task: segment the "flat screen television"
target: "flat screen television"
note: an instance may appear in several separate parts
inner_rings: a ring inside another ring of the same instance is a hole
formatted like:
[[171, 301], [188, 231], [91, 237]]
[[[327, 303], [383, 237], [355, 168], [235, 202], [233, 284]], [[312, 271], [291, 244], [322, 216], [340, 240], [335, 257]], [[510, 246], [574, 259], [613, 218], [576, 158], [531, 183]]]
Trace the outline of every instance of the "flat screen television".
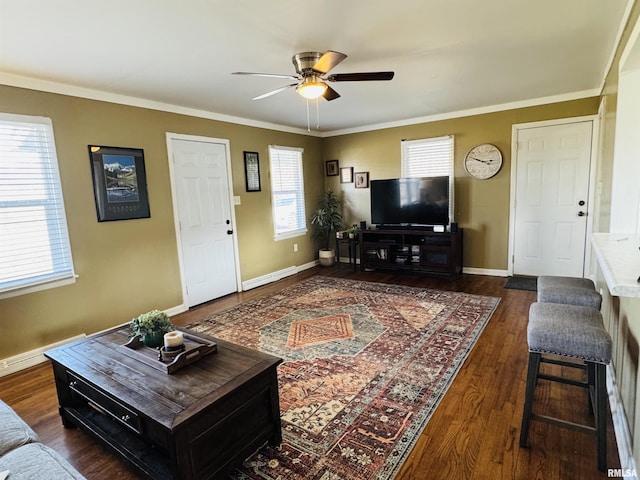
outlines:
[[377, 180], [372, 180], [370, 185], [371, 205], [371, 218], [372, 224], [389, 226], [398, 225], [412, 225], [421, 226], [448, 225], [450, 201], [448, 176], [438, 176], [440, 177], [408, 178]]

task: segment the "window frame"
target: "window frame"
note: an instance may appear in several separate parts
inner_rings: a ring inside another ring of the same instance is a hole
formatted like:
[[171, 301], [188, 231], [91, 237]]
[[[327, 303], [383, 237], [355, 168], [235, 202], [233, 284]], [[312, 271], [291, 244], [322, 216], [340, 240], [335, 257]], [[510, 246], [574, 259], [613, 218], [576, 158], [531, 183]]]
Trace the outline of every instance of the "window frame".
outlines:
[[[32, 125], [45, 129], [32, 137], [38, 140], [39, 147], [36, 151], [42, 166], [40, 172], [20, 177], [17, 181], [36, 181], [41, 177], [41, 183], [36, 183], [34, 188], [39, 190], [39, 194], [33, 193], [31, 198], [12, 198], [10, 191], [3, 199], [0, 195], [0, 217], [4, 212], [6, 223], [0, 223], [0, 227], [5, 224], [7, 233], [14, 222], [10, 217], [12, 210], [23, 208], [38, 207], [42, 209], [41, 215], [45, 219], [33, 219], [33, 225], [46, 224], [47, 247], [53, 271], [45, 273], [40, 272], [29, 275], [25, 268], [12, 277], [0, 283], [0, 299], [12, 297], [74, 283], [76, 278], [73, 261], [59, 168], [52, 122], [50, 118], [6, 113], [0, 113], [0, 133], [8, 135], [0, 137], [0, 154], [8, 155], [12, 148], [11, 141], [10, 123], [22, 128]], [[10, 186], [11, 177], [16, 175], [16, 169], [12, 170], [8, 160], [4, 167], [0, 161], [0, 180], [4, 174]], [[0, 257], [0, 265], [7, 266], [6, 262], [13, 252], [9, 247], [7, 257]], [[28, 266], [28, 260], [20, 265]], [[58, 249], [58, 253], [52, 252]]]
[[[306, 215], [306, 208], [304, 190], [304, 172], [303, 155], [304, 149], [297, 147], [288, 147], [284, 146], [270, 145], [269, 150], [270, 177], [272, 212], [272, 218], [274, 233], [274, 240], [278, 241], [301, 236], [306, 235], [308, 231]], [[293, 154], [298, 157], [293, 160], [298, 163], [297, 170], [298, 171], [294, 172], [298, 188], [284, 190], [278, 187], [277, 183], [280, 176], [280, 171], [275, 161], [280, 160], [274, 157], [281, 153], [289, 156]], [[296, 228], [278, 231], [278, 222], [277, 220], [279, 212], [277, 204], [280, 195], [285, 196], [289, 196], [295, 194], [296, 214], [297, 221]]]

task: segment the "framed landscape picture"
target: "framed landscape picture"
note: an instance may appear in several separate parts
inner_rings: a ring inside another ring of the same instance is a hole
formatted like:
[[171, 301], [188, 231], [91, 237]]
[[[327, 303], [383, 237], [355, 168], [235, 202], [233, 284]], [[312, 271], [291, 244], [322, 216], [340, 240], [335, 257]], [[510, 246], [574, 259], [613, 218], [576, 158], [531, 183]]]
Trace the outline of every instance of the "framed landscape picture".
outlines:
[[150, 214], [143, 149], [88, 145], [91, 167], [98, 222], [144, 218], [149, 218]]

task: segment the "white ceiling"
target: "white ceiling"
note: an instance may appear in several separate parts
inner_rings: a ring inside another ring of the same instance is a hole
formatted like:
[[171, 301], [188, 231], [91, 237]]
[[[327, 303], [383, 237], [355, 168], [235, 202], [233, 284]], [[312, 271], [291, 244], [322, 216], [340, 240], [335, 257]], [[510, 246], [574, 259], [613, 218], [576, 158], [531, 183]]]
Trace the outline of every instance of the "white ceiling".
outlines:
[[330, 102], [320, 99], [317, 129], [315, 102], [310, 102], [311, 130], [336, 133], [439, 117], [503, 105], [532, 104], [598, 94], [615, 48], [629, 0], [318, 0], [314, 2], [289, 0], [0, 0], [0, 83], [23, 86], [127, 102], [129, 96], [155, 107], [163, 105], [197, 110], [200, 114], [251, 124], [279, 126], [307, 131], [307, 103], [292, 89], [255, 102], [251, 98], [292, 82], [283, 79], [230, 75], [235, 71], [295, 74], [291, 58], [296, 52], [336, 50], [349, 56], [330, 73], [342, 73], [393, 70], [396, 78], [388, 82], [343, 82], [330, 84], [342, 97]]

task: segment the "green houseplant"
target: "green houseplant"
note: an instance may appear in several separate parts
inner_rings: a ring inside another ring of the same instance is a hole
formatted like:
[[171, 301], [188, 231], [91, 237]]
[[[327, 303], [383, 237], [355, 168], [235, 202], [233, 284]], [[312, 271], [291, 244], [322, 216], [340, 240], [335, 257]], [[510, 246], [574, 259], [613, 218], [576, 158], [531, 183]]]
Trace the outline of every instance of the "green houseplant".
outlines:
[[132, 332], [132, 336], [139, 335], [146, 346], [155, 348], [163, 345], [163, 335], [175, 329], [168, 315], [164, 312], [157, 310], [153, 310], [148, 312], [141, 314], [131, 320], [130, 325]]
[[324, 266], [329, 266], [333, 265], [335, 256], [335, 251], [331, 248], [330, 243], [336, 232], [341, 229], [342, 221], [342, 215], [340, 211], [340, 200], [332, 190], [330, 190], [320, 195], [317, 208], [311, 218], [311, 223], [314, 227], [313, 237], [319, 247], [319, 263]]
[[350, 239], [352, 239], [359, 235], [359, 228], [358, 226], [354, 224], [345, 231], [345, 235], [346, 233]]

